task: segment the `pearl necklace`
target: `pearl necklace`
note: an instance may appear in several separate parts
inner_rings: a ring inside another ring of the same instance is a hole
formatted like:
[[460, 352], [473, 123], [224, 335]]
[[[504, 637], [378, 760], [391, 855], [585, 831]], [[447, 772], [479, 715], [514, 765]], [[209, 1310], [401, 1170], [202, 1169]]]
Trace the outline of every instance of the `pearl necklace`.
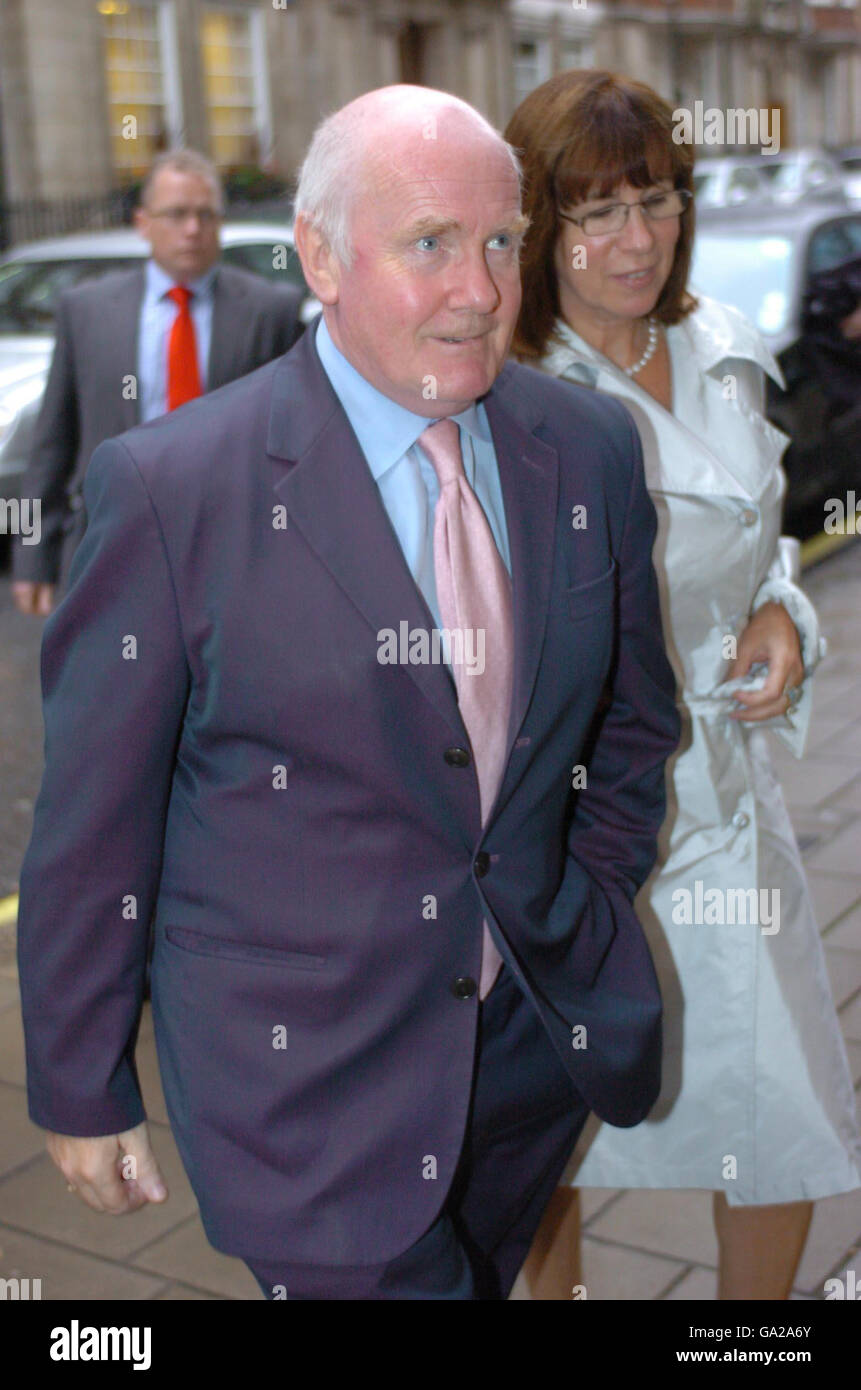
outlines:
[[646, 366], [653, 356], [657, 348], [659, 333], [657, 322], [650, 316], [647, 321], [648, 329], [648, 340], [647, 345], [640, 359], [634, 364], [623, 369], [629, 377], [634, 377]]

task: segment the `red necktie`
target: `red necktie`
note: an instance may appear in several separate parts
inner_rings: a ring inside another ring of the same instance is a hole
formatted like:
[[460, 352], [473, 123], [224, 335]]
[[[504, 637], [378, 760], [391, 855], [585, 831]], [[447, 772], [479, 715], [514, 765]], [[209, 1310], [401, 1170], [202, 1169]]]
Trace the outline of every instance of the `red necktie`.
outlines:
[[167, 359], [167, 410], [169, 411], [202, 394], [198, 365], [195, 331], [189, 307], [192, 292], [184, 286], [175, 286], [167, 292], [170, 299], [177, 305], [178, 311], [170, 330]]

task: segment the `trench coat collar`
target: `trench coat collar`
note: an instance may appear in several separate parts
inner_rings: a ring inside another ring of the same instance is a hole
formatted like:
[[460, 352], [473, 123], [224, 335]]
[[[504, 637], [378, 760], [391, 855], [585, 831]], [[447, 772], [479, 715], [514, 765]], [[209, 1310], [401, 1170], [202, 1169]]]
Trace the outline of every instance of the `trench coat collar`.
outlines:
[[[698, 308], [668, 331], [682, 336], [700, 370], [711, 373], [729, 358], [753, 361], [781, 387], [785, 386], [781, 369], [759, 333], [743, 314], [704, 295], [697, 295]], [[544, 368], [554, 374], [565, 374], [565, 369], [576, 362], [586, 369], [594, 381], [602, 370], [615, 370], [626, 376], [559, 318], [554, 325], [555, 337], [551, 339], [542, 364]]]
[[779, 367], [752, 325], [739, 312], [701, 295], [698, 308], [667, 332], [675, 368], [680, 368], [674, 389], [699, 389], [720, 413], [721, 434], [714, 453], [709, 441], [659, 404], [628, 375], [579, 336], [561, 319], [557, 319], [541, 366], [544, 371], [606, 391], [621, 400], [631, 412], [643, 443], [645, 479], [651, 491], [706, 496], [731, 496], [753, 501], [763, 489], [788, 439], [757, 412], [739, 411], [738, 418], [726, 413], [721, 397], [723, 364], [749, 360], [783, 385]]
[[746, 317], [738, 311], [707, 296], [698, 294], [698, 308], [681, 321], [678, 330], [687, 339], [694, 357], [702, 371], [711, 372], [728, 358], [747, 360], [754, 362], [781, 387], [786, 388], [781, 369], [759, 333]]

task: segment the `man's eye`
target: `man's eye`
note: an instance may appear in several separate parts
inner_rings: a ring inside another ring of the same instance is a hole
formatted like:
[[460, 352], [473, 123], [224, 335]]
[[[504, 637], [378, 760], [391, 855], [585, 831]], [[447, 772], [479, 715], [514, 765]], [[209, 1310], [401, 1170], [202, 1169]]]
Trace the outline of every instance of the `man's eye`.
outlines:
[[498, 233], [490, 239], [490, 244], [497, 243], [497, 249], [510, 250], [516, 243], [515, 238], [510, 233]]
[[[439, 238], [435, 236], [424, 236], [419, 238], [416, 244], [422, 249], [428, 249], [432, 251], [438, 249], [439, 243]], [[428, 243], [432, 243], [429, 247]]]

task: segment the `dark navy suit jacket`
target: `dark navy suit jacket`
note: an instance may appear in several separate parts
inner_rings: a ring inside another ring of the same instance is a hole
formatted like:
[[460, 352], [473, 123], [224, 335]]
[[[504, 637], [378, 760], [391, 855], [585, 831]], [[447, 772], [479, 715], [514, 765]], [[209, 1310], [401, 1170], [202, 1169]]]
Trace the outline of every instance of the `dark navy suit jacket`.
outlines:
[[[434, 626], [309, 331], [286, 356], [190, 405], [99, 446], [85, 480], [88, 529], [72, 568], [70, 592], [47, 624], [42, 652], [47, 764], [20, 886], [20, 960], [31, 1116], [37, 1124], [74, 1136], [120, 1132], [144, 1118], [134, 1059], [151, 915], [156, 915], [152, 997], [160, 1065], [172, 1126], [212, 1243], [247, 1258], [335, 1264], [385, 1261], [408, 1248], [432, 1222], [444, 1201], [462, 1147], [474, 1061], [478, 999], [457, 997], [454, 981], [480, 975], [483, 917], [585, 1099], [605, 1120], [628, 1126], [644, 1118], [658, 1093], [661, 1007], [654, 971], [631, 901], [652, 866], [665, 807], [663, 765], [679, 736], [673, 682], [663, 646], [651, 550], [656, 526], [631, 417], [611, 399], [510, 363], [484, 399], [497, 453], [511, 549], [515, 622], [515, 673], [506, 774], [484, 832], [474, 765], [445, 754], [470, 745], [446, 666], [379, 664], [378, 632]], [[572, 767], [587, 763], [587, 788], [572, 792]]]

